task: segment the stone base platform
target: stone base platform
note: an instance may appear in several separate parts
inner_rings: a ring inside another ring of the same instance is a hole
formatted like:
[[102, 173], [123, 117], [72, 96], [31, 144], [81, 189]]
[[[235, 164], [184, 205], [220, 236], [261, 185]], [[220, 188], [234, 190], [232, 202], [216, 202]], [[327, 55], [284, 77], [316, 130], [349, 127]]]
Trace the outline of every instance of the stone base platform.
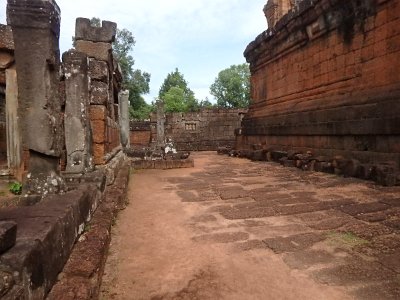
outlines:
[[190, 168], [194, 167], [194, 160], [190, 158], [186, 159], [174, 160], [140, 160], [132, 161], [132, 162], [131, 166], [135, 169], [173, 169], [186, 168]]

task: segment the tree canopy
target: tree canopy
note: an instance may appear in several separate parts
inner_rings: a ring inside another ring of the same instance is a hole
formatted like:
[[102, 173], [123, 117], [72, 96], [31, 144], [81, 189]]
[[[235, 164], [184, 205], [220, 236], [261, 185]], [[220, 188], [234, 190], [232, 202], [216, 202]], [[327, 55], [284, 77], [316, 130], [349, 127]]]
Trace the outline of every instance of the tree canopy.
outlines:
[[136, 119], [147, 119], [152, 108], [151, 105], [147, 104], [142, 95], [150, 92], [149, 82], [151, 78], [150, 74], [139, 69], [134, 69], [134, 59], [130, 54], [136, 42], [131, 31], [124, 29], [121, 30], [117, 29], [116, 39], [113, 46], [114, 55], [116, 56], [121, 68], [123, 78], [122, 87], [125, 89], [129, 90], [129, 99], [131, 108], [130, 111], [131, 118]]
[[217, 101], [217, 105], [221, 107], [232, 108], [244, 108], [249, 106], [250, 102], [250, 72], [248, 64], [244, 63], [239, 65], [233, 65], [228, 68], [221, 71], [219, 73], [213, 84], [211, 85], [210, 90], [210, 94], [214, 96]]
[[180, 112], [195, 111], [199, 109], [199, 104], [195, 96], [193, 91], [188, 87], [188, 84], [183, 75], [176, 67], [175, 71], [168, 74], [160, 88], [159, 94], [159, 98], [164, 101], [165, 105], [166, 112]]

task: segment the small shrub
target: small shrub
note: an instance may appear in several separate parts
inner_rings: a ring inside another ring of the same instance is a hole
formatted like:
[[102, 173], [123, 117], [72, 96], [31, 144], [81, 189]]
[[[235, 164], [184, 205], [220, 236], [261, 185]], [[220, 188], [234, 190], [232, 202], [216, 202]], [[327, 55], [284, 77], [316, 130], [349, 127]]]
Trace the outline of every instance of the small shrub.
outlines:
[[9, 191], [14, 194], [16, 195], [20, 195], [22, 192], [22, 184], [18, 182], [14, 182], [9, 184]]

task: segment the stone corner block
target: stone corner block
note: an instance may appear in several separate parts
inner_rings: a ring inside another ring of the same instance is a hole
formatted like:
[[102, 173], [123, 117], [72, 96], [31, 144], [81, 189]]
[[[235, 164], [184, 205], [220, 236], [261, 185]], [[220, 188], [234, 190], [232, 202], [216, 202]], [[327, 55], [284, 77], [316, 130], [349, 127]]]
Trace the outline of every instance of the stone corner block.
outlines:
[[15, 245], [16, 241], [17, 227], [17, 223], [16, 223], [12, 221], [2, 221], [4, 222], [0, 222], [0, 254], [4, 253]]
[[76, 40], [83, 40], [95, 42], [99, 42], [110, 43], [114, 42], [117, 28], [117, 24], [113, 22], [107, 21], [102, 21], [102, 26], [98, 27], [92, 26], [89, 19], [85, 18], [77, 18], [76, 23], [75, 36]]

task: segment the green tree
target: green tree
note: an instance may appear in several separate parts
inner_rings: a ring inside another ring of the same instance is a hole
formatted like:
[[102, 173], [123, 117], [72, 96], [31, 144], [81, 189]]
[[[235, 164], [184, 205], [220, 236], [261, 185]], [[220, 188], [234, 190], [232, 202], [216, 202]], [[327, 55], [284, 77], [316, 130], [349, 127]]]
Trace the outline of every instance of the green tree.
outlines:
[[92, 17], [90, 21], [91, 25], [91, 26], [96, 27], [101, 27], [101, 22], [100, 18], [94, 17]]
[[124, 29], [121, 30], [117, 29], [116, 39], [113, 45], [113, 52], [120, 65], [123, 78], [122, 87], [125, 89], [129, 90], [129, 99], [131, 107], [130, 114], [131, 118], [138, 119], [147, 119], [152, 109], [151, 105], [147, 104], [142, 95], [148, 94], [150, 90], [149, 83], [150, 83], [151, 75], [138, 69], [134, 69], [134, 59], [130, 54], [136, 42], [131, 31]]
[[187, 104], [185, 100], [185, 92], [182, 88], [175, 86], [174, 86], [169, 89], [169, 91], [163, 94], [163, 99], [165, 106], [165, 111], [168, 112], [183, 112], [187, 111]]
[[[179, 72], [178, 68], [176, 68], [175, 71], [168, 74], [160, 88], [159, 94], [159, 98], [165, 101], [165, 95], [169, 94], [168, 95], [170, 101], [171, 101], [170, 97], [173, 95], [180, 97], [172, 102], [179, 103], [181, 100], [184, 105], [179, 105], [180, 112], [193, 111], [197, 111], [199, 108], [199, 104], [195, 96], [193, 91], [188, 87], [188, 83], [184, 78], [183, 74]], [[181, 94], [175, 89], [170, 93], [172, 88], [177, 88], [183, 91], [183, 98], [181, 98]]]
[[239, 65], [233, 65], [228, 68], [223, 70], [219, 72], [218, 76], [213, 83], [210, 88], [210, 93], [216, 98], [218, 106], [230, 108], [244, 108], [249, 106], [250, 102], [250, 72], [248, 64], [244, 63]]
[[199, 102], [199, 107], [202, 108], [212, 108], [216, 106], [210, 102], [207, 96], [205, 99]]

